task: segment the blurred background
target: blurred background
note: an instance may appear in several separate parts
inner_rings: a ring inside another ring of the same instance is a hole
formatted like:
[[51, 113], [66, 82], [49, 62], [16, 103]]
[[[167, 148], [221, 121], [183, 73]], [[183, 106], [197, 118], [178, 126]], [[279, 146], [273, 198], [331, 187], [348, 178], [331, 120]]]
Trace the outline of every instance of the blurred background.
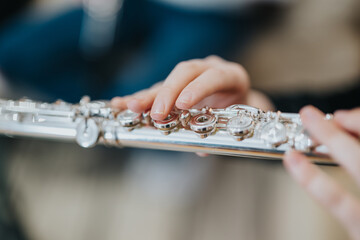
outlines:
[[[70, 102], [77, 102], [85, 93], [95, 99], [106, 99], [133, 93], [164, 79], [178, 62], [194, 58], [202, 58], [212, 54], [243, 64], [250, 74], [253, 87], [267, 93], [281, 111], [297, 112], [302, 106], [312, 103], [328, 113], [340, 108], [350, 108], [360, 105], [360, 3], [356, 0], [269, 0], [265, 1], [227, 0], [106, 0], [5, 0], [0, 2], [0, 98], [17, 98], [25, 96], [38, 100], [51, 101], [61, 98]], [[281, 162], [214, 156], [199, 159], [195, 154], [131, 149], [111, 149], [99, 146], [93, 149], [82, 149], [74, 144], [31, 140], [0, 138], [0, 239], [87, 239], [191, 239], [195, 240], [208, 239], [347, 239], [347, 235], [337, 222], [293, 182], [284, 170]], [[360, 195], [354, 184], [340, 168], [323, 166], [323, 169], [356, 195]]]

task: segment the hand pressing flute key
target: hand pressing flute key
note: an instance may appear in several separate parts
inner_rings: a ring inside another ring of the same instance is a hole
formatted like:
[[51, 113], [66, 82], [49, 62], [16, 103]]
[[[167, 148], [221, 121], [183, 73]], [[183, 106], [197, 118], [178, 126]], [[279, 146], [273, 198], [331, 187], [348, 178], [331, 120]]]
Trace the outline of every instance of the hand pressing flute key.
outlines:
[[[123, 109], [127, 108], [134, 112], [140, 113], [148, 111], [155, 124], [160, 121], [169, 122], [169, 116], [171, 120], [174, 113], [171, 112], [174, 107], [181, 110], [186, 111], [192, 108], [200, 108], [207, 106], [213, 108], [225, 108], [229, 111], [229, 105], [236, 104], [244, 104], [248, 106], [252, 106], [252, 109], [261, 109], [267, 111], [275, 110], [270, 100], [263, 94], [250, 88], [250, 84], [249, 77], [245, 69], [239, 64], [226, 61], [216, 56], [211, 56], [204, 59], [197, 59], [179, 63], [170, 74], [164, 82], [157, 83], [152, 87], [128, 96], [114, 98], [111, 103], [114, 108]], [[233, 118], [229, 118], [227, 123], [228, 133], [238, 140], [249, 139], [241, 144], [243, 145], [256, 139], [258, 141], [251, 146], [251, 149], [261, 149], [276, 158], [281, 158], [281, 154], [290, 146], [300, 150], [309, 152], [315, 147], [312, 141], [303, 131], [299, 117], [294, 114], [290, 116], [291, 121], [287, 123], [282, 120], [280, 122], [276, 114], [269, 112], [268, 117], [256, 118], [248, 114], [254, 114], [257, 110], [251, 110], [247, 107], [248, 113], [242, 113]], [[207, 114], [197, 119], [202, 120], [207, 119], [203, 124], [217, 121]], [[206, 130], [204, 134], [198, 134], [201, 136], [208, 136], [210, 132]], [[196, 125], [200, 125], [199, 121], [192, 127], [197, 133]], [[208, 129], [214, 129], [210, 123]], [[197, 154], [205, 156], [203, 152]], [[325, 151], [320, 148], [320, 152]], [[266, 157], [264, 154], [260, 157]], [[272, 154], [277, 151], [276, 155]]]
[[[149, 89], [124, 98], [114, 98], [112, 104], [117, 107], [127, 107], [135, 112], [151, 109], [151, 115], [158, 120], [164, 119], [174, 106], [183, 109], [202, 106], [221, 107], [237, 103], [241, 103], [267, 110], [274, 110], [273, 104], [266, 96], [258, 92], [251, 90], [248, 75], [243, 67], [238, 64], [225, 61], [217, 57], [212, 56], [201, 60], [191, 60], [178, 65], [164, 82], [160, 83]], [[342, 110], [335, 113], [333, 119], [328, 118], [316, 108], [309, 106], [300, 110], [300, 118], [307, 134], [297, 135], [299, 139], [309, 138], [308, 133], [312, 138], [314, 143], [323, 145], [331, 158], [351, 175], [360, 186], [360, 108], [347, 111]], [[296, 181], [337, 218], [347, 231], [352, 239], [360, 239], [360, 201], [329, 177], [318, 167], [309, 163], [309, 158], [298, 151], [289, 148], [284, 158], [284, 163], [286, 168]], [[272, 139], [282, 140], [275, 137], [278, 133], [286, 130], [276, 121], [268, 124], [272, 134], [264, 134], [264, 138], [272, 142]], [[288, 143], [296, 146], [295, 136], [288, 136]], [[298, 128], [294, 124], [288, 128]]]

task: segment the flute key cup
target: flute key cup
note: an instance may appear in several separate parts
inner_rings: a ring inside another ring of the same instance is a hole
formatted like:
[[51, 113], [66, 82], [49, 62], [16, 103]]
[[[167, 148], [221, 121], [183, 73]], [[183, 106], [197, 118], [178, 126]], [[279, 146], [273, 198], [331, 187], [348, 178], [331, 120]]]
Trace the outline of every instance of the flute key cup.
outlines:
[[217, 117], [216, 115], [206, 113], [202, 113], [193, 117], [189, 123], [191, 131], [192, 130], [201, 138], [205, 138], [209, 136], [213, 133], [214, 133], [216, 129]]
[[122, 127], [123, 127], [127, 130], [130, 131], [132, 130], [141, 123], [142, 119], [142, 114], [138, 113], [135, 113], [128, 109], [121, 112], [117, 115], [117, 119], [120, 123]]
[[180, 122], [180, 114], [176, 112], [172, 111], [164, 120], [153, 120], [153, 123], [154, 127], [158, 129], [162, 134], [167, 135], [176, 130]]
[[250, 137], [253, 135], [254, 128], [255, 124], [253, 119], [245, 114], [241, 114], [241, 115], [236, 116], [229, 119], [227, 123], [227, 129], [228, 133], [234, 137], [237, 141], [240, 141]]

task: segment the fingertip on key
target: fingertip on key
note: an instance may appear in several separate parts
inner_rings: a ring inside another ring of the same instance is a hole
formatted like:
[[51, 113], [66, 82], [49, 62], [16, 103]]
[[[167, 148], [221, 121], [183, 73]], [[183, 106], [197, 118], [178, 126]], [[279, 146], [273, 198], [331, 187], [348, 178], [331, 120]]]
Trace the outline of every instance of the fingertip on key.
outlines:
[[163, 120], [165, 117], [165, 113], [163, 109], [164, 108], [159, 107], [161, 108], [155, 108], [156, 106], [154, 108], [154, 105], [152, 109], [151, 110], [151, 114], [150, 112], [151, 117], [155, 120]]
[[308, 118], [312, 118], [315, 112], [315, 107], [311, 105], [308, 105], [304, 107], [300, 110], [300, 115], [303, 117]]
[[127, 107], [132, 111], [138, 113], [142, 113], [145, 109], [143, 107], [142, 101], [139, 99], [134, 99], [130, 100], [127, 104]]
[[110, 102], [113, 107], [115, 107], [121, 103], [123, 101], [121, 97], [115, 97], [110, 101], [112, 102]]
[[111, 107], [118, 110], [122, 110], [126, 108], [126, 97], [117, 97], [113, 98], [110, 102]]
[[309, 105], [304, 107], [300, 110], [300, 114], [302, 121], [303, 119], [304, 124], [307, 125], [309, 123], [316, 121], [320, 119], [323, 119], [324, 115], [322, 112], [315, 107], [311, 105]]
[[150, 114], [152, 119], [157, 120], [161, 120], [165, 119], [165, 115], [164, 112], [151, 112], [151, 114]]
[[150, 114], [153, 119], [158, 120], [162, 120], [166, 117], [165, 112], [165, 108], [164, 104], [160, 101], [159, 102], [155, 102], [153, 106], [152, 105], [151, 113], [152, 114]]

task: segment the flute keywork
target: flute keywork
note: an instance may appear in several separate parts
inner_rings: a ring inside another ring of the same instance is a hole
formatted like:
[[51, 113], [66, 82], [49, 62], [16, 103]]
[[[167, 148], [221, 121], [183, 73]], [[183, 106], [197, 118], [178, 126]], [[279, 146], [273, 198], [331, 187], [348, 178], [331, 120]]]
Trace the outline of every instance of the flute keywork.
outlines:
[[238, 104], [222, 109], [215, 109], [208, 107], [184, 110], [175, 109], [162, 121], [151, 119], [149, 112], [135, 113], [129, 110], [117, 110], [110, 107], [109, 101], [90, 101], [90, 97], [83, 97], [78, 104], [70, 104], [59, 100], [53, 103], [36, 102], [26, 98], [18, 100], [0, 100], [0, 134], [41, 138], [48, 138], [62, 140], [74, 140], [81, 146], [86, 148], [95, 146], [100, 143], [110, 146], [124, 147], [123, 146], [197, 152], [204, 152], [225, 155], [258, 157], [262, 158], [279, 159], [287, 149], [293, 148], [311, 155], [314, 161], [328, 163], [332, 162], [327, 156], [327, 149], [323, 146], [316, 145], [303, 129], [299, 115], [295, 113], [265, 112], [260, 109], [245, 105]]

